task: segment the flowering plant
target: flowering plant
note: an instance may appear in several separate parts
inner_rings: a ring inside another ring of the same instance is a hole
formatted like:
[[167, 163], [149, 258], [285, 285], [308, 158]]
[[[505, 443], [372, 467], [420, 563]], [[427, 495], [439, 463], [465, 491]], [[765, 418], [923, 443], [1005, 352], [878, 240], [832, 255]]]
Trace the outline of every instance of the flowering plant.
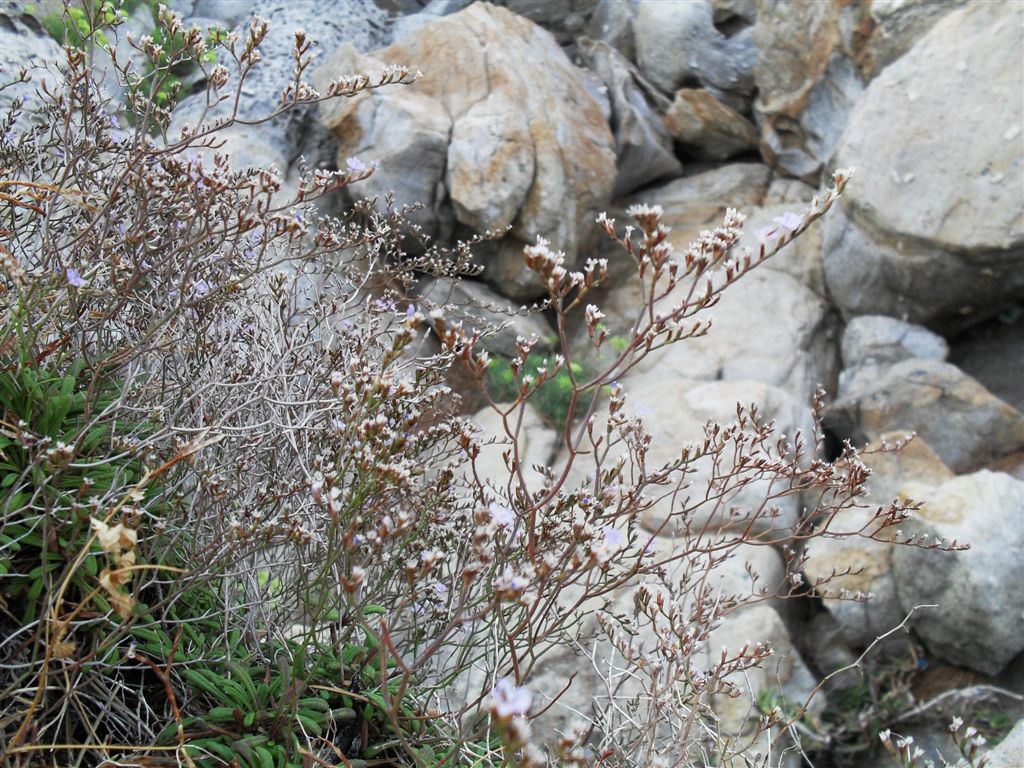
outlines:
[[[316, 207], [330, 192], [368, 177], [374, 166], [350, 157], [343, 170], [313, 170], [289, 190], [275, 169], [239, 169], [215, 149], [234, 118], [166, 134], [170, 105], [138, 97], [133, 131], [118, 127], [82, 53], [69, 47], [60, 87], [30, 115], [17, 103], [0, 125], [0, 204], [5, 224], [0, 234], [0, 430], [0, 685], [5, 748], [13, 763], [144, 764], [153, 753], [187, 765], [401, 764], [406, 765], [629, 765], [731, 758], [764, 733], [781, 740], [786, 721], [766, 716], [738, 740], [716, 718], [715, 698], [740, 693], [736, 680], [768, 660], [772, 650], [758, 643], [699, 662], [712, 631], [730, 614], [753, 603], [827, 588], [801, 579], [801, 544], [814, 536], [876, 536], [905, 519], [912, 503], [879, 508], [874, 527], [843, 530], [839, 513], [860, 499], [868, 472], [850, 445], [835, 462], [817, 457], [818, 435], [777, 436], [754, 408], [738, 408], [735, 423], [707, 425], [704, 439], [660, 466], [648, 460], [650, 438], [642, 418], [627, 415], [625, 376], [652, 351], [708, 332], [702, 313], [736, 282], [803, 232], [842, 194], [846, 172], [800, 217], [786, 215], [755, 252], [735, 253], [744, 218], [734, 210], [682, 254], [673, 252], [659, 207], [637, 206], [623, 231], [604, 215], [598, 223], [634, 262], [645, 296], [630, 332], [597, 368], [577, 364], [568, 319], [582, 311], [587, 343], [600, 351], [609, 339], [592, 292], [607, 278], [607, 263], [592, 260], [576, 272], [542, 239], [523, 255], [545, 285], [560, 347], [548, 366], [526, 371], [536, 339], [520, 338], [509, 366], [516, 385], [504, 403], [493, 400], [483, 382], [491, 362], [480, 342], [491, 331], [415, 297], [416, 277], [471, 272], [471, 245], [404, 252], [405, 214], [364, 204], [338, 218]], [[209, 109], [238, 98], [268, 27], [255, 18], [246, 36], [217, 38], [219, 64], [211, 66], [206, 42], [164, 10], [159, 20], [205, 74]], [[521, 423], [542, 386], [560, 375], [567, 379], [558, 463], [530, 470]], [[322, 95], [304, 82], [310, 42], [295, 34], [295, 75], [272, 118], [291, 108], [416, 79], [401, 67], [333, 82]], [[742, 595], [719, 595], [708, 577], [750, 544], [784, 552], [788, 578]], [[504, 471], [496, 476], [483, 470], [489, 439], [455, 409], [450, 373], [467, 370], [502, 425]], [[591, 675], [607, 687], [572, 726], [546, 720], [571, 688]], [[580, 661], [598, 641], [607, 652], [586, 675], [544, 682], [551, 662], [567, 652]], [[776, 525], [778, 499], [812, 495], [817, 502], [791, 526]], [[729, 500], [766, 480], [773, 490], [760, 504], [740, 509]], [[653, 532], [640, 525], [644, 511], [667, 503], [667, 523]], [[713, 466], [704, 488], [680, 493], [700, 461]], [[671, 527], [675, 545], [665, 552], [657, 542]]]

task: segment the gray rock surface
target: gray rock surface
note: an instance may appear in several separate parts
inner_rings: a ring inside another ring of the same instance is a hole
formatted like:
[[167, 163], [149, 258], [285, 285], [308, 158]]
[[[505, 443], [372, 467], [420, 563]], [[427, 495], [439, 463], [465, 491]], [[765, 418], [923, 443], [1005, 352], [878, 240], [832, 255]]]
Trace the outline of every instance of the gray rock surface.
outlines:
[[978, 3], [953, 11], [940, 20], [912, 50], [883, 71], [873, 82], [852, 114], [834, 163], [839, 167], [857, 167], [857, 176], [827, 227], [825, 250], [828, 285], [843, 314], [887, 314], [934, 327], [960, 329], [992, 315], [1024, 297], [1024, 203], [1019, 184], [1024, 161], [1024, 104], [1019, 97], [1024, 88], [1024, 41], [1020, 35], [1024, 6], [1017, 3]]
[[954, 478], [935, 488], [916, 520], [905, 526], [905, 533], [926, 533], [933, 538], [972, 544], [968, 551], [940, 553], [902, 546], [893, 550], [893, 574], [897, 593], [904, 610], [916, 605], [937, 604], [936, 608], [916, 612], [911, 624], [931, 652], [948, 662], [994, 676], [1024, 649], [1024, 591], [1007, 586], [1024, 584], [1024, 560], [1019, 556], [1024, 549], [1024, 482], [1006, 475], [985, 470]]
[[865, 386], [869, 386], [871, 381], [878, 378], [888, 366], [907, 359], [918, 358], [944, 361], [948, 354], [949, 348], [945, 339], [923, 327], [889, 317], [868, 315], [855, 318], [849, 322], [842, 336], [841, 348], [844, 369], [839, 377], [839, 396], [842, 397]]
[[699, 158], [722, 161], [741, 153], [757, 148], [758, 135], [755, 126], [738, 112], [719, 101], [708, 91], [701, 89], [679, 89], [665, 117], [665, 125], [676, 139]]
[[[374, 159], [398, 143], [393, 123], [373, 120], [381, 100], [390, 100], [399, 112], [415, 99], [422, 103], [416, 109], [439, 124], [425, 123], [438, 157], [446, 140], [448, 146], [441, 165], [426, 164], [418, 170], [417, 194], [426, 195], [436, 232], [450, 210], [460, 225], [473, 230], [512, 228], [497, 248], [479, 250], [487, 278], [504, 294], [518, 300], [541, 296], [542, 288], [522, 262], [522, 247], [542, 235], [566, 254], [568, 267], [596, 238], [595, 214], [607, 206], [615, 174], [614, 140], [600, 106], [587, 89], [583, 78], [548, 32], [502, 8], [477, 3], [463, 11], [436, 20], [370, 58], [357, 57], [351, 48], [339, 52], [317, 73], [321, 81], [351, 71], [354, 63], [400, 61], [427, 73], [412, 87], [365, 94], [322, 109], [323, 123], [339, 137], [339, 159], [358, 153]], [[376, 183], [398, 189], [404, 184], [403, 171], [382, 164]], [[451, 134], [445, 137], [442, 123], [451, 120]], [[417, 116], [409, 114], [412, 128]]]
[[875, 75], [907, 52], [939, 20], [949, 12], [964, 4], [966, 0], [872, 0], [870, 7], [872, 29], [866, 46], [867, 74]]
[[17, 83], [0, 90], [0, 109], [4, 114], [16, 98], [22, 100], [26, 109], [42, 103], [38, 92], [46, 83], [52, 92], [55, 85], [62, 80], [55, 63], [66, 60], [63, 50], [43, 29], [33, 16], [20, 14], [18, 7], [0, 9], [0, 84], [12, 83], [18, 79], [21, 68], [26, 69], [30, 78], [29, 82]]
[[637, 62], [647, 77], [666, 94], [671, 94], [689, 82], [695, 81], [706, 88], [714, 89], [721, 98], [727, 99], [730, 93], [736, 100], [732, 106], [743, 103], [743, 97], [752, 93], [754, 87], [753, 74], [756, 53], [750, 29], [731, 38], [725, 36], [714, 27], [713, 10], [709, 0], [660, 0], [660, 2], [640, 2], [634, 24], [637, 52]]
[[848, 323], [842, 337], [842, 357], [845, 368], [868, 364], [890, 364], [913, 358], [945, 360], [949, 351], [948, 343], [940, 336], [922, 327], [884, 316], [862, 316], [853, 319]]
[[1021, 371], [1024, 366], [1024, 306], [1010, 310], [988, 323], [973, 329], [953, 342], [949, 359], [966, 373], [976, 379], [994, 394], [1020, 411], [1024, 412], [1024, 376]]
[[863, 90], [863, 78], [853, 55], [853, 30], [859, 9], [857, 3], [793, 3], [786, 0], [767, 0], [759, 4], [753, 36], [758, 50], [755, 77], [758, 93], [754, 108], [762, 139], [761, 150], [768, 162], [781, 171], [816, 184], [841, 135], [849, 113]]
[[952, 365], [938, 360], [908, 359], [890, 366], [877, 376], [858, 380], [858, 387], [834, 402], [826, 410], [825, 423], [838, 436], [859, 445], [879, 436], [884, 432], [901, 429], [919, 434], [948, 466], [956, 472], [972, 471], [1024, 448], [1024, 415], [993, 395], [977, 382]]
[[611, 112], [610, 122], [615, 141], [616, 157], [618, 170], [612, 196], [618, 198], [659, 179], [682, 175], [682, 166], [673, 153], [672, 138], [659, 115], [653, 110], [643, 89], [637, 82], [633, 66], [609, 44], [598, 41], [583, 40], [580, 47], [580, 55], [590, 70], [597, 74], [606, 90]]
[[[808, 544], [805, 575], [823, 597], [825, 606], [838, 623], [842, 637], [853, 649], [864, 649], [905, 620], [906, 612], [898, 597], [892, 571], [893, 545], [886, 543], [892, 539], [893, 531], [881, 532], [871, 522], [878, 507], [886, 507], [895, 499], [915, 499], [933, 498], [932, 489], [953, 478], [953, 474], [925, 442], [918, 437], [899, 452], [877, 452], [883, 442], [895, 443], [905, 435], [893, 432], [881, 435], [860, 458], [873, 473], [867, 484], [867, 495], [860, 506], [843, 511], [830, 525], [830, 529], [839, 532], [863, 531], [864, 535], [840, 538], [818, 537]], [[888, 646], [906, 644], [906, 635], [901, 633], [889, 640]], [[871, 596], [867, 601], [851, 599], [858, 594]], [[807, 503], [816, 502], [813, 493]], [[876, 533], [880, 540], [869, 538]]]
[[[775, 422], [778, 433], [793, 439], [798, 429], [808, 436], [810, 428], [809, 410], [783, 391], [756, 381], [697, 381], [670, 376], [656, 369], [645, 372], [632, 372], [624, 381], [632, 414], [642, 419], [653, 440], [646, 464], [653, 467], [675, 459], [684, 445], [704, 442], [704, 424], [714, 421], [724, 424], [735, 422], [737, 404], [747, 406], [757, 403], [761, 420]], [[709, 457], [691, 462], [684, 489], [663, 499], [641, 514], [641, 523], [649, 531], [668, 536], [688, 525], [695, 529], [744, 529], [749, 525], [753, 534], [763, 541], [770, 541], [789, 531], [799, 518], [799, 498], [793, 493], [766, 501], [767, 497], [782, 490], [779, 484], [771, 486], [766, 479], [753, 479], [746, 486], [725, 491], [723, 484], [727, 475], [733, 468], [730, 456], [724, 456], [722, 465], [715, 470]], [[716, 484], [714, 492], [708, 488], [713, 478]]]
[[482, 339], [481, 344], [491, 352], [512, 358], [516, 353], [516, 339], [520, 336], [527, 338], [534, 336], [541, 340], [534, 349], [539, 352], [550, 348], [554, 339], [552, 329], [540, 314], [526, 314], [523, 307], [512, 305], [483, 284], [466, 279], [456, 281], [449, 278], [439, 278], [426, 283], [418, 293], [426, 305], [441, 307], [449, 305], [458, 313], [454, 315], [447, 313], [448, 322], [462, 320], [471, 326], [480, 330], [493, 329], [497, 332]]

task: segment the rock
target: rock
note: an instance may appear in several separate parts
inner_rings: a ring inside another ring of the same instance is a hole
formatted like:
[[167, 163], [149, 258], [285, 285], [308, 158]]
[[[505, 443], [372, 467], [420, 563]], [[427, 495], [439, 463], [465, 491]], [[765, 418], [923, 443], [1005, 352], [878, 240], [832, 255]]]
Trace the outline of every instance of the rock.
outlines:
[[[512, 477], [504, 456], [509, 454], [509, 461], [517, 460], [521, 463], [529, 492], [536, 492], [543, 486], [544, 476], [532, 468], [536, 465], [547, 466], [561, 437], [545, 425], [541, 417], [532, 406], [526, 406], [519, 431], [519, 456], [515, 457], [511, 455], [512, 443], [506, 433], [501, 416], [492, 408], [486, 407], [471, 417], [471, 421], [481, 429], [479, 438], [483, 445], [475, 463], [476, 475], [494, 491], [498, 499], [510, 497], [507, 487]], [[518, 413], [514, 413], [510, 418], [510, 427], [515, 430]], [[471, 471], [467, 462], [466, 472]], [[501, 405], [502, 409], [507, 410], [508, 406]]]
[[618, 172], [612, 194], [618, 198], [661, 178], [681, 176], [682, 166], [673, 154], [672, 140], [661, 119], [652, 109], [643, 91], [635, 80], [633, 68], [625, 58], [606, 43], [584, 39], [580, 44], [580, 54], [589, 69], [600, 77], [606, 89], [611, 109], [610, 122], [615, 141]]
[[635, 61], [636, 53], [634, 26], [639, 4], [636, 0], [599, 0], [587, 25], [586, 34], [590, 39], [604, 42], [616, 49], [626, 60]]
[[[898, 598], [892, 572], [893, 545], [884, 542], [892, 539], [891, 532], [881, 533], [882, 542], [861, 535], [839, 538], [820, 536], [808, 542], [805, 573], [811, 584], [817, 585], [825, 606], [838, 623], [843, 639], [854, 649], [864, 649], [905, 620], [906, 613]], [[918, 498], [916, 494], [923, 490], [931, 499], [931, 489], [953, 478], [953, 474], [922, 439], [915, 439], [898, 452], [876, 452], [883, 443], [894, 443], [903, 437], [903, 433], [885, 433], [860, 458], [873, 472], [867, 484], [867, 495], [860, 506], [845, 509], [829, 526], [837, 532], [853, 532], [863, 530], [868, 534], [877, 532], [877, 526], [868, 528], [878, 507], [887, 506], [896, 498]], [[872, 596], [868, 601], [856, 601], [839, 596], [845, 591], [850, 598], [859, 593]], [[888, 645], [904, 642], [906, 636], [902, 633], [889, 640]], [[817, 500], [813, 493], [807, 503], [813, 503]]]
[[[782, 390], [754, 381], [722, 381], [700, 382], [653, 370], [646, 373], [632, 373], [623, 381], [633, 415], [640, 416], [652, 438], [646, 466], [653, 467], [677, 459], [684, 445], [704, 442], [704, 426], [711, 420], [725, 425], [736, 421], [736, 406], [756, 404], [761, 421], [774, 421], [778, 433], [793, 439], [797, 430], [810, 435], [809, 408], [803, 407]], [[690, 462], [683, 488], [641, 513], [641, 523], [645, 529], [663, 536], [673, 535], [689, 526], [694, 530], [743, 529], [749, 525], [752, 533], [762, 541], [772, 541], [788, 533], [800, 517], [796, 494], [780, 494], [781, 486], [762, 478], [752, 479], [746, 486], [719, 493], [719, 488], [709, 496], [709, 483], [714, 479], [719, 485], [732, 469], [729, 456], [724, 456], [722, 465], [715, 471], [709, 456]], [[766, 497], [776, 495], [766, 506]]]
[[910, 358], [945, 360], [948, 354], [948, 345], [943, 338], [922, 327], [884, 316], [861, 316], [850, 321], [842, 336], [842, 357], [845, 370], [839, 376], [839, 397], [868, 385], [871, 380], [875, 380], [890, 365]]
[[866, 74], [872, 77], [906, 53], [939, 20], [949, 12], [964, 4], [965, 0], [948, 0], [944, 2], [932, 2], [928, 0], [872, 0], [870, 8], [871, 30], [865, 50]]
[[[949, 13], [908, 53], [883, 71], [871, 84], [851, 117], [835, 162], [838, 167], [857, 167], [857, 176], [826, 228], [826, 271], [831, 292], [844, 315], [886, 314], [945, 331], [957, 331], [995, 314], [1024, 297], [1024, 201], [1018, 184], [1024, 163], [1024, 104], [1018, 95], [1024, 90], [1024, 43], [1020, 35], [1024, 6], [1016, 3], [977, 3]], [[989, 110], [992, 103], [1005, 105], [996, 115]]]
[[[730, 682], [738, 688], [739, 696], [716, 695], [712, 699], [712, 705], [719, 719], [719, 727], [722, 732], [742, 741], [750, 738], [739, 735], [745, 731], [751, 716], [756, 717], [762, 714], [756, 705], [767, 697], [782, 698], [800, 705], [807, 701], [817, 684], [817, 680], [801, 659], [782, 620], [773, 608], [764, 605], [750, 607], [727, 617], [719, 628], [713, 632], [709, 641], [707, 658], [709, 665], [718, 662], [724, 650], [734, 655], [748, 643], [752, 649], [757, 643], [765, 643], [774, 653], [761, 668], [753, 668], [743, 674], [730, 677]], [[820, 712], [826, 703], [820, 694], [810, 699], [809, 712]]]
[[445, 313], [448, 319], [462, 320], [481, 330], [490, 328], [498, 331], [482, 339], [481, 344], [488, 351], [511, 358], [516, 355], [516, 340], [519, 335], [525, 338], [536, 336], [542, 341], [533, 349], [541, 353], [553, 348], [554, 333], [541, 314], [526, 314], [523, 307], [514, 307], [483, 285], [467, 279], [453, 280], [449, 278], [438, 278], [424, 285], [419, 292], [427, 307], [450, 305], [455, 314]]
[[[15, 99], [23, 99], [26, 111], [45, 103], [37, 93], [46, 86], [52, 93], [63, 79], [54, 63], [66, 65], [66, 57], [61, 46], [46, 33], [36, 18], [28, 14], [15, 13], [19, 7], [0, 8], [0, 39], [3, 43], [0, 47], [0, 83], [7, 85], [17, 79], [22, 68], [27, 70], [31, 81], [9, 85], [0, 91], [0, 114], [6, 116], [7, 110]], [[24, 125], [24, 112], [17, 125]]]
[[808, 205], [817, 192], [816, 188], [802, 181], [782, 176], [777, 176], [772, 179], [764, 199], [764, 206], [788, 204]]
[[958, 473], [972, 471], [1002, 457], [1024, 449], [1024, 416], [952, 365], [938, 360], [908, 359], [890, 366], [877, 376], [857, 380], [857, 388], [840, 398], [826, 409], [825, 424], [839, 439], [850, 439], [855, 445], [864, 443], [888, 431], [896, 430], [915, 431], [932, 447], [945, 464]]
[[1024, 581], [1024, 560], [1019, 556], [1024, 549], [1024, 481], [985, 470], [949, 480], [936, 488], [915, 520], [905, 526], [906, 534], [927, 533], [930, 541], [937, 537], [947, 542], [971, 543], [970, 550], [946, 553], [901, 546], [893, 551], [893, 576], [900, 601], [904, 609], [932, 603], [939, 607], [916, 612], [911, 621], [915, 631], [932, 653], [951, 663], [994, 676], [1024, 649], [1024, 593], [1018, 588]]
[[474, 0], [431, 0], [419, 11], [393, 19], [391, 41], [397, 42], [439, 18], [464, 10]]
[[644, 2], [639, 4], [634, 24], [637, 50], [637, 62], [647, 78], [664, 93], [669, 94], [694, 81], [715, 91], [715, 95], [726, 101], [732, 95], [731, 107], [740, 108], [754, 88], [753, 71], [757, 54], [750, 29], [730, 38], [715, 30], [711, 3], [707, 0], [662, 0], [658, 2]]
[[[224, 0], [198, 0], [194, 11], [196, 15], [186, 22], [236, 23], [234, 31], [243, 42], [247, 37], [251, 18], [257, 15], [269, 22], [269, 32], [260, 47], [260, 60], [247, 75], [238, 106], [238, 117], [243, 120], [261, 120], [279, 108], [281, 94], [292, 79], [294, 65], [291, 53], [296, 29], [308, 28], [314, 60], [346, 43], [364, 49], [380, 46], [387, 38], [385, 12], [372, 3], [340, 4], [325, 15], [318, 0], [254, 0], [239, 11], [239, 4]], [[292, 164], [302, 155], [312, 168], [333, 166], [335, 153], [332, 139], [316, 118], [316, 110], [308, 106], [294, 109], [270, 122], [253, 125], [238, 125], [218, 131], [218, 138], [226, 140], [234, 161], [243, 167], [270, 160], [286, 178]], [[169, 131], [172, 136], [177, 135], [185, 124], [195, 125], [206, 110], [206, 93], [199, 93], [181, 101], [174, 110]], [[233, 107], [233, 99], [206, 112], [205, 122], [209, 123], [227, 116]], [[297, 182], [294, 174], [287, 181], [293, 185]], [[361, 189], [365, 195], [371, 183]]]
[[953, 342], [949, 359], [966, 373], [976, 379], [992, 393], [1018, 410], [1024, 412], [1024, 379], [1021, 375], [1021, 363], [1024, 359], [1024, 306], [1008, 311], [992, 321], [972, 329]]
[[719, 101], [707, 91], [700, 89], [680, 89], [665, 116], [665, 125], [676, 139], [699, 158], [722, 161], [741, 153], [756, 148], [758, 136], [755, 126], [740, 114]]
[[1024, 719], [1020, 719], [1006, 737], [997, 745], [989, 750], [986, 755], [987, 759], [986, 768], [1016, 768], [1024, 762]]
[[[758, 268], [768, 271], [785, 273], [807, 288], [827, 303], [828, 298], [825, 286], [822, 247], [822, 227], [818, 225], [810, 228], [795, 241], [788, 245]], [[801, 199], [803, 192], [801, 182], [793, 182], [798, 187], [793, 191], [795, 199], [785, 202], [769, 202], [772, 192], [770, 187], [763, 205], [742, 209], [747, 217], [739, 248], [749, 247], [755, 254], [761, 245], [756, 234], [763, 228], [776, 225], [776, 220], [789, 212], [801, 212], [807, 208], [808, 199]], [[834, 376], [834, 363], [836, 342], [831, 312], [828, 313], [822, 335], [809, 340], [808, 346], [804, 351], [809, 353], [817, 360], [821, 376], [815, 383], [828, 384]]]
[[854, 32], [862, 3], [794, 3], [783, 0], [767, 0], [759, 4], [753, 37], [758, 53], [754, 72], [757, 91], [754, 112], [761, 131], [761, 149], [766, 160], [781, 171], [814, 184], [835, 149], [850, 111], [863, 90], [863, 78], [852, 56]]
[[578, 36], [583, 34], [589, 20], [598, 5], [598, 0], [500, 0], [499, 4], [503, 5], [518, 15], [526, 18], [553, 34], [560, 44], [565, 45], [570, 43]]
[[[682, 341], [651, 353], [635, 369], [636, 373], [714, 381], [748, 379], [783, 388], [802, 403], [809, 403], [817, 385], [830, 379], [832, 351], [827, 346], [829, 321], [826, 303], [799, 279], [780, 271], [758, 267], [726, 290], [717, 304], [702, 313], [703, 319], [713, 321], [707, 335]], [[635, 294], [621, 292], [617, 300]], [[787, 307], [785, 312], [779, 312], [779, 306]]]
[[925, 328], [885, 316], [864, 316], [855, 318], [848, 323], [842, 337], [842, 357], [845, 368], [869, 364], [891, 364], [913, 358], [932, 359], [942, 361], [946, 359], [949, 349], [948, 345], [942, 337], [929, 331]]
[[[424, 129], [431, 134], [430, 147], [439, 154], [445, 139], [449, 142], [442, 167], [431, 162], [418, 170], [417, 187], [429, 194], [428, 206], [442, 208], [433, 215], [433, 230], [439, 230], [447, 211], [461, 225], [474, 230], [499, 229], [511, 224], [511, 234], [490, 252], [482, 248], [486, 276], [502, 293], [518, 300], [540, 296], [544, 290], [522, 262], [522, 247], [542, 235], [566, 255], [567, 267], [594, 241], [596, 213], [607, 206], [615, 174], [613, 139], [598, 102], [588, 93], [584, 79], [547, 32], [504, 9], [480, 2], [460, 12], [436, 20], [373, 56], [377, 61], [400, 61], [427, 74], [411, 88], [391, 88], [335, 103], [321, 110], [325, 125], [338, 136], [340, 159], [361, 152], [374, 159], [399, 143], [392, 123], [372, 119], [381, 99], [392, 99], [395, 111], [434, 115]], [[351, 71], [353, 51], [341, 51], [319, 70], [319, 81]], [[377, 184], [394, 187], [403, 184], [403, 171], [382, 163]], [[439, 130], [442, 116], [452, 122], [448, 137]], [[422, 103], [414, 109], [407, 104], [417, 99]]]
[[739, 20], [746, 25], [752, 25], [756, 22], [757, 12], [757, 0], [712, 0], [714, 22], [716, 27], [720, 29], [731, 22]]

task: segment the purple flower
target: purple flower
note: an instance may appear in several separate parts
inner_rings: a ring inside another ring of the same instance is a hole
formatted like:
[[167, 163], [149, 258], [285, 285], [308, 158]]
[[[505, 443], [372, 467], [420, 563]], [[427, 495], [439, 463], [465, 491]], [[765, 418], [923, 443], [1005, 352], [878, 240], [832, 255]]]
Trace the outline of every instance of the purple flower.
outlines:
[[626, 535], [620, 530], [611, 526], [604, 526], [603, 529], [605, 545], [614, 550], [622, 549], [627, 543]]
[[778, 226], [791, 232], [797, 230], [802, 223], [802, 218], [796, 214], [787, 211], [773, 220]]
[[512, 681], [507, 677], [499, 680], [492, 691], [492, 711], [498, 718], [505, 719], [518, 715], [526, 715], [532, 703], [532, 694], [528, 689], [515, 687]]
[[755, 234], [755, 236], [759, 242], [767, 244], [766, 243], [778, 233], [778, 226], [767, 226], [759, 229]]
[[349, 157], [346, 161], [346, 167], [349, 173], [354, 174], [364, 173], [367, 169], [366, 165], [357, 157]]
[[492, 502], [488, 507], [491, 519], [494, 524], [499, 527], [510, 528], [515, 524], [516, 518], [513, 512], [506, 507], [501, 505], [496, 502]]
[[88, 281], [85, 280], [77, 269], [68, 267], [66, 270], [66, 276], [67, 282], [71, 287], [81, 288], [88, 285]]
[[117, 117], [112, 114], [109, 118], [110, 127], [116, 130], [122, 128]]

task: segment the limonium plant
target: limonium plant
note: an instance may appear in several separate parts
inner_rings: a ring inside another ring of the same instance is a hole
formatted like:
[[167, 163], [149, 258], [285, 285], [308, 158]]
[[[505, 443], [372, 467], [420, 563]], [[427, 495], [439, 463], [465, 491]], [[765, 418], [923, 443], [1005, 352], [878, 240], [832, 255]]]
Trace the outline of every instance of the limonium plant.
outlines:
[[[714, 711], [715, 696], [738, 694], [737, 678], [770, 660], [772, 649], [756, 643], [701, 662], [709, 635], [728, 615], [753, 602], [828, 590], [801, 577], [803, 544], [816, 536], [864, 536], [886, 540], [916, 506], [904, 500], [877, 509], [873, 526], [844, 529], [842, 510], [861, 504], [868, 470], [849, 444], [835, 461], [822, 459], [819, 433], [781, 437], [750, 405], [663, 464], [648, 460], [650, 437], [643, 420], [626, 408], [628, 372], [652, 351], [708, 333], [707, 308], [826, 213], [850, 179], [845, 171], [804, 212], [785, 215], [753, 251], [737, 251], [744, 218], [735, 210], [683, 252], [673, 250], [658, 206], [635, 206], [625, 227], [602, 215], [596, 223], [633, 263], [645, 290], [631, 330], [597, 366], [573, 364], [589, 352], [571, 345], [570, 320], [579, 315], [593, 350], [609, 341], [593, 291], [607, 279], [607, 263], [588, 260], [577, 272], [542, 238], [524, 250], [524, 262], [544, 284], [559, 346], [549, 365], [520, 379], [510, 399], [495, 403], [485, 386], [490, 328], [416, 297], [413, 286], [423, 277], [473, 274], [472, 242], [407, 252], [406, 243], [424, 240], [404, 211], [363, 202], [341, 216], [330, 215], [330, 194], [375, 172], [370, 159], [350, 158], [341, 169], [308, 169], [289, 187], [277, 169], [235, 167], [217, 138], [240, 125], [235, 112], [170, 132], [173, 104], [135, 94], [133, 128], [123, 128], [81, 50], [67, 47], [58, 85], [33, 105], [17, 103], [0, 119], [0, 720], [0, 744], [10, 765], [560, 766], [719, 765], [744, 753], [755, 737], [723, 733]], [[268, 25], [256, 17], [245, 34], [218, 36], [216, 65], [204, 37], [162, 8], [158, 20], [205, 79], [210, 116], [240, 98]], [[543, 383], [559, 375], [571, 382], [560, 435], [562, 462], [533, 474], [524, 457], [523, 415]], [[379, 87], [415, 87], [416, 74], [400, 67], [339, 79], [321, 93], [305, 82], [311, 44], [301, 31], [294, 37], [294, 77], [274, 114]], [[786, 556], [787, 579], [744, 596], [714, 594], [707, 577], [747, 545], [775, 547]], [[488, 440], [457, 408], [456, 373], [476, 386], [503, 426], [505, 473], [486, 477], [479, 457]], [[564, 727], [549, 720], [561, 698], [590, 674], [610, 690]], [[675, 546], [663, 552], [640, 522], [643, 511], [668, 499]], [[774, 526], [777, 500], [798, 495], [816, 500], [791, 527]], [[735, 491], [770, 480], [773, 497], [754, 507], [730, 507]], [[576, 653], [580, 673], [550, 685], [549, 660]], [[677, 493], [696, 461], [716, 466], [706, 488]], [[781, 714], [752, 724], [782, 749], [790, 743]], [[538, 340], [520, 337], [510, 368], [518, 375]], [[609, 610], [611, 597], [632, 590], [630, 611]], [[127, 85], [140, 76], [125, 62], [115, 71]], [[914, 545], [948, 549], [957, 543], [915, 540]], [[585, 652], [594, 642], [609, 650], [601, 659]]]

